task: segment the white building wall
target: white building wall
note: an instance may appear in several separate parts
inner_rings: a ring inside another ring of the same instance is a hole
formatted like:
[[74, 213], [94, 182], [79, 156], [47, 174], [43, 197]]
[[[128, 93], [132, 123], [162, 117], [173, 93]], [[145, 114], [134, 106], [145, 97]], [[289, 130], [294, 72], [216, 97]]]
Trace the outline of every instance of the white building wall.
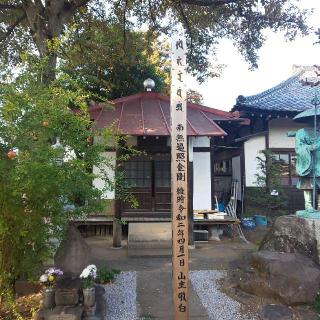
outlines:
[[194, 184], [193, 189], [194, 187], [193, 194], [193, 204], [194, 210], [205, 210], [203, 209], [210, 210], [211, 208], [211, 175], [210, 156], [210, 152], [193, 152], [193, 176]]
[[295, 131], [299, 129], [304, 127], [305, 125], [298, 123], [295, 122], [291, 119], [274, 119], [269, 121], [269, 148], [294, 148], [295, 146], [295, 138], [293, 137], [287, 137], [287, 132], [290, 131]]
[[258, 136], [250, 139], [244, 142], [245, 167], [245, 183], [246, 187], [249, 187], [256, 186], [255, 181], [256, 183], [256, 176], [254, 176], [258, 173], [257, 164], [257, 160], [256, 158], [259, 153], [259, 151], [263, 150], [267, 147], [266, 146], [265, 136]]
[[[108, 167], [110, 166], [104, 165], [104, 168], [94, 166], [93, 169], [93, 173], [98, 176], [101, 172], [105, 170], [112, 181], [113, 181], [115, 176], [113, 168]], [[102, 155], [108, 158], [110, 158], [110, 163], [112, 167], [115, 167], [116, 157], [116, 152], [112, 151], [113, 152], [103, 152]], [[100, 190], [102, 190], [105, 186], [105, 181], [101, 178], [95, 178], [93, 181], [93, 185]], [[103, 193], [102, 198], [103, 199], [115, 199], [115, 191], [113, 190], [107, 190], [109, 191]]]
[[201, 137], [191, 137], [190, 140], [192, 140], [193, 144], [193, 147], [210, 147], [210, 141], [209, 137], [203, 136]]

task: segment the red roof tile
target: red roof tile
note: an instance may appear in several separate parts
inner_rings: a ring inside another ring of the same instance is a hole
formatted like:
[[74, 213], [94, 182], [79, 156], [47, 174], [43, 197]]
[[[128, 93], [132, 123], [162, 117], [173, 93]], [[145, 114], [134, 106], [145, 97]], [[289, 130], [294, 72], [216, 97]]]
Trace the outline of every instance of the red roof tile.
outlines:
[[[114, 125], [122, 134], [145, 136], [166, 136], [170, 135], [170, 98], [154, 92], [143, 92], [137, 94], [114, 100], [113, 107], [104, 107], [100, 105], [89, 106], [89, 111], [98, 128], [102, 128]], [[244, 121], [239, 118], [239, 113], [232, 113], [219, 110], [192, 103], [187, 103], [187, 120], [188, 124], [187, 133], [191, 136], [219, 136], [226, 135], [225, 131], [214, 122], [217, 121]]]

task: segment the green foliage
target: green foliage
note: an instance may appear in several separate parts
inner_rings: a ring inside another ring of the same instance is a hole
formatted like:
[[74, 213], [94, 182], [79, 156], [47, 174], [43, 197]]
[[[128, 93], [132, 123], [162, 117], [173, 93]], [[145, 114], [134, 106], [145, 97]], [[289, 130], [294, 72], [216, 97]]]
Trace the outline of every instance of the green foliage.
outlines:
[[[298, 33], [306, 35], [309, 31], [305, 21], [309, 11], [299, 9], [293, 0], [284, 0], [280, 1], [270, 0], [221, 0], [217, 1], [199, 0], [179, 0], [175, 1], [161, 0], [151, 0], [146, 2], [139, 0], [126, 1], [74, 0], [65, 5], [65, 0], [46, 1], [25, 1], [22, 6], [21, 1], [7, 0], [2, 0], [0, 7], [0, 58], [5, 64], [14, 66], [19, 63], [21, 51], [38, 52], [41, 57], [48, 56], [53, 70], [57, 61], [56, 42], [76, 26], [77, 32], [82, 35], [85, 24], [91, 21], [92, 17], [104, 23], [119, 24], [122, 31], [122, 39], [127, 40], [128, 31], [147, 27], [148, 38], [169, 36], [176, 32], [178, 26], [182, 25], [187, 32], [188, 48], [188, 61], [189, 71], [202, 82], [208, 77], [219, 75], [219, 69], [211, 65], [210, 61], [221, 38], [230, 38], [252, 67], [256, 67], [258, 58], [257, 52], [265, 42], [266, 38], [263, 33], [267, 29], [284, 31], [287, 39], [292, 40]], [[101, 56], [101, 52], [96, 51], [95, 59]], [[86, 51], [89, 47], [83, 46], [82, 52]], [[96, 44], [86, 41], [87, 45]], [[125, 69], [118, 68], [118, 72]]]
[[318, 294], [313, 304], [313, 306], [317, 313], [320, 313], [320, 295]]
[[[119, 138], [113, 128], [102, 131], [92, 127], [90, 117], [87, 111], [87, 103], [88, 93], [82, 89], [75, 80], [60, 72], [56, 80], [48, 86], [39, 84], [38, 77], [42, 64], [31, 67], [27, 62], [18, 77], [0, 82], [0, 183], [1, 187], [0, 198], [0, 291], [11, 288], [17, 278], [37, 278], [41, 265], [50, 255], [53, 248], [50, 239], [61, 239], [69, 220], [75, 218], [83, 218], [89, 213], [102, 211], [103, 207], [101, 196], [104, 191], [118, 188], [116, 196], [130, 202], [133, 196], [127, 194], [121, 180], [111, 179], [107, 170], [114, 169], [113, 160], [102, 155], [106, 145], [111, 145], [121, 150], [122, 156], [118, 160], [128, 159], [130, 151], [123, 142], [125, 138]], [[106, 182], [103, 190], [99, 190], [92, 185], [93, 178], [103, 178]], [[102, 168], [99, 173], [94, 174], [92, 170], [93, 166]], [[52, 147], [59, 137], [61, 145], [57, 147]], [[91, 143], [94, 137], [95, 143]]]
[[187, 94], [187, 101], [192, 103], [199, 104], [203, 104], [203, 96], [198, 92], [196, 90], [188, 89]]
[[166, 65], [160, 58], [161, 54], [160, 49], [154, 42], [148, 43], [145, 32], [126, 31], [126, 39], [124, 40], [122, 27], [118, 24], [110, 24], [105, 21], [101, 21], [95, 18], [88, 19], [89, 23], [83, 23], [80, 29], [76, 28], [70, 34], [69, 38], [63, 44], [63, 50], [61, 50], [61, 56], [63, 60], [63, 69], [73, 77], [79, 79], [84, 88], [93, 93], [93, 95], [109, 99], [113, 99], [143, 91], [143, 81], [148, 78], [152, 78], [156, 83], [155, 91], [160, 92], [164, 92], [169, 81], [169, 69]]
[[119, 274], [120, 274], [120, 270], [114, 269], [110, 269], [106, 267], [101, 267], [103, 268], [98, 268], [97, 274], [96, 283], [102, 284], [106, 284], [109, 283], [114, 280], [115, 276]]
[[[270, 150], [262, 150], [257, 157], [257, 163], [256, 186], [246, 190], [248, 191], [246, 196], [248, 205], [247, 208], [247, 213], [260, 214], [264, 214], [268, 216], [281, 215], [286, 213], [285, 209], [286, 207], [286, 198], [280, 180], [280, 165], [274, 161], [273, 155]], [[273, 195], [270, 193], [274, 190], [278, 191], [278, 195]]]

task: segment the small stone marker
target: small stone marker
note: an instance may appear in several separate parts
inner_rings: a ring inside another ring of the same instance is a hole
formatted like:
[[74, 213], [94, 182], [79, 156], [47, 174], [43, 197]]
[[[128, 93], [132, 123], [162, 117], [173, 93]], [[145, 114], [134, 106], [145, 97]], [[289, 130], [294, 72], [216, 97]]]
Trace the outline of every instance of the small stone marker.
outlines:
[[77, 228], [72, 224], [70, 224], [68, 229], [66, 238], [60, 245], [54, 257], [55, 266], [63, 270], [66, 275], [77, 276], [81, 273], [84, 268], [89, 264], [90, 250], [88, 245]]

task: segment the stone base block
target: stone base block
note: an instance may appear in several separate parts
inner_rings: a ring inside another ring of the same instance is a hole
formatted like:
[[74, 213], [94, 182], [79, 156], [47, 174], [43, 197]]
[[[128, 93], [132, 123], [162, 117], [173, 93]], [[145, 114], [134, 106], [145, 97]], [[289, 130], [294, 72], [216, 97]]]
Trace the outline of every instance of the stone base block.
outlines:
[[77, 305], [79, 300], [79, 294], [77, 289], [57, 289], [55, 293], [55, 302], [57, 306], [70, 306]]
[[163, 222], [159, 223], [129, 223], [128, 244], [128, 249], [170, 249], [172, 246], [172, 234], [171, 223], [167, 222]]
[[37, 315], [36, 319], [39, 320], [82, 320], [83, 310], [82, 306], [67, 307], [65, 306], [58, 306], [51, 310], [40, 310]]
[[91, 317], [95, 315], [96, 313], [96, 304], [95, 304], [91, 307], [85, 307], [84, 310], [84, 316], [87, 317]]

